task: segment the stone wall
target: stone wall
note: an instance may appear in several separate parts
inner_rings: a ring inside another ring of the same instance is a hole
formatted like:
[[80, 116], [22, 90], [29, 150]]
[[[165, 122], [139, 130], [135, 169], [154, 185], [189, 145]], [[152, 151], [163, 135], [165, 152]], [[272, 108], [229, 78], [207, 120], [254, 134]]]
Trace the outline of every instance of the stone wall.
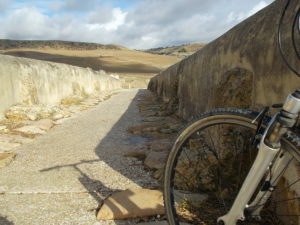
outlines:
[[[262, 109], [262, 105], [269, 105], [283, 102], [288, 94], [296, 89], [300, 88], [300, 79], [290, 71], [281, 58], [276, 41], [277, 28], [279, 19], [286, 0], [277, 0], [267, 7], [236, 26], [220, 37], [207, 45], [193, 55], [170, 67], [151, 79], [148, 88], [159, 96], [167, 103], [169, 108], [175, 110], [178, 115], [182, 118], [188, 120], [198, 114], [211, 109], [219, 107], [238, 107], [258, 109]], [[287, 201], [283, 208], [279, 208], [279, 214], [297, 214], [299, 209], [296, 204], [289, 205], [291, 201]], [[283, 182], [292, 183], [290, 177], [297, 178], [297, 174], [299, 166], [295, 164], [289, 167], [290, 168], [284, 176]], [[300, 70], [300, 64], [290, 46], [285, 47], [286, 53], [292, 65], [296, 65], [299, 72]], [[295, 184], [291, 190], [282, 193], [287, 196], [300, 197], [299, 189]], [[290, 9], [297, 9], [300, 4], [300, 0], [291, 0], [292, 4], [287, 13], [289, 18], [295, 15]], [[282, 221], [286, 224], [294, 223], [299, 225], [299, 218], [294, 217], [295, 221], [290, 218], [285, 217]], [[283, 40], [289, 39], [289, 35], [284, 35]], [[299, 38], [296, 43], [300, 43]]]
[[[277, 28], [280, 15], [286, 0], [277, 0], [267, 7], [239, 24], [217, 39], [207, 45], [193, 55], [170, 67], [151, 79], [148, 88], [159, 95], [164, 101], [170, 104], [176, 104], [177, 112], [179, 116], [185, 119], [189, 119], [197, 114], [216, 107], [240, 107], [261, 109], [261, 105], [283, 102], [287, 94], [300, 87], [300, 79], [290, 71], [281, 58], [277, 44]], [[299, 70], [299, 62], [291, 50], [290, 46], [285, 45], [286, 51], [293, 65], [297, 65]], [[299, 7], [300, 2], [296, 0], [292, 0], [292, 4], [287, 15], [290, 17], [294, 15], [291, 9], [295, 9], [297, 3]]]
[[3, 118], [3, 113], [6, 109], [15, 104], [32, 105], [38, 104], [47, 105], [55, 105], [60, 103], [62, 99], [75, 95], [85, 97], [91, 94], [120, 89], [122, 85], [122, 81], [107, 75], [103, 72], [97, 72], [90, 69], [83, 68], [62, 64], [23, 58], [8, 56], [4, 55], [0, 55], [0, 119]]

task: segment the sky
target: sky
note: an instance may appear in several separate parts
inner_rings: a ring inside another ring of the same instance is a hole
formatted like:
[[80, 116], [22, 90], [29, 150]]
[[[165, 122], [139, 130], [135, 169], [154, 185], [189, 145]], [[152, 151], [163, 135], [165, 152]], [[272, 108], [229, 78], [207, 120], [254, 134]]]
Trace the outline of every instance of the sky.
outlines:
[[58, 40], [91, 42], [103, 44], [115, 44], [135, 49], [145, 49], [170, 46], [191, 43], [206, 43], [211, 41], [219, 36], [243, 20], [270, 4], [274, 0], [0, 0], [0, 39], [31, 40]]

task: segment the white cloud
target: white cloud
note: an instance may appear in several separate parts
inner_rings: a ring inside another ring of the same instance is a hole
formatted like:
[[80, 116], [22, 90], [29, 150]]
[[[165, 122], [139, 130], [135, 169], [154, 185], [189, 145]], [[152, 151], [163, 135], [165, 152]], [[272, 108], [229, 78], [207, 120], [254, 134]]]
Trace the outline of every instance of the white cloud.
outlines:
[[228, 15], [226, 19], [226, 22], [229, 23], [239, 22], [243, 20], [247, 17], [245, 14], [246, 13], [240, 12], [239, 13], [231, 11]]
[[6, 8], [10, 5], [11, 1], [9, 0], [0, 0], [0, 12], [2, 12], [8, 9]]
[[101, 23], [107, 23], [112, 20], [113, 16], [113, 7], [106, 6], [102, 6], [95, 8], [95, 9], [87, 15], [87, 19], [88, 23], [94, 24]]
[[231, 11], [228, 15], [226, 19], [227, 22], [230, 23], [235, 22], [233, 21], [239, 22], [251, 16], [268, 5], [269, 4], [264, 1], [261, 1], [255, 5], [252, 9], [247, 12], [237, 12]]
[[265, 1], [261, 1], [256, 5], [248, 12], [247, 17], [248, 17], [254, 14], [268, 5]]
[[21, 39], [40, 39], [44, 40], [57, 39], [75, 41], [97, 42], [106, 44], [110, 44], [120, 42], [121, 40], [117, 38], [116, 30], [124, 24], [127, 13], [118, 8], [111, 9], [111, 13], [112, 17], [104, 23], [90, 23], [88, 18], [83, 17], [77, 18], [69, 14], [59, 14], [51, 16], [43, 14], [37, 8], [31, 7], [33, 8], [23, 8], [11, 11], [8, 17], [0, 18], [0, 22], [2, 25], [0, 32], [0, 38]]
[[14, 10], [3, 22], [1, 21], [3, 34], [0, 36], [4, 36], [4, 38], [21, 39], [19, 38], [26, 39], [35, 39], [42, 38], [46, 36], [50, 38], [55, 36], [55, 28], [55, 24], [51, 23], [50, 19], [46, 16], [42, 14], [35, 8], [21, 8], [23, 9]]
[[[95, 42], [105, 44], [119, 44], [128, 47], [141, 49], [197, 42], [207, 42], [212, 40], [228, 30], [239, 22], [262, 8], [273, 0], [245, 0], [241, 5], [239, 0], [219, 0], [217, 4], [209, 0], [151, 0], [135, 1], [139, 3], [127, 9], [115, 7], [111, 4], [104, 4], [102, 0], [93, 0], [84, 2], [85, 7], [82, 0], [54, 0], [50, 2], [45, 1], [42, 9], [32, 5], [36, 1], [31, 1], [27, 4], [19, 4], [12, 7], [0, 19], [1, 28], [0, 31], [0, 38], [21, 39], [41, 39], [45, 40], [54, 39], [77, 41]], [[8, 0], [0, 0], [0, 4], [4, 2]], [[109, 0], [110, 3], [119, 1]], [[48, 11], [44, 9], [48, 5]]]
[[[219, 0], [218, 4], [209, 0], [191, 0], [187, 1], [181, 0], [166, 0], [162, 1], [156, 0], [146, 0], [140, 2], [133, 10], [128, 13], [127, 19], [127, 23], [135, 24], [130, 28], [131, 34], [128, 29], [123, 35], [127, 46], [135, 46], [135, 48], [145, 48], [196, 42], [208, 42], [216, 38], [244, 19], [251, 14], [268, 4], [264, 1], [257, 2], [260, 0], [244, 1], [242, 5], [238, 0]], [[273, 0], [265, 0], [269, 3]]]
[[124, 24], [126, 18], [127, 12], [121, 12], [123, 11], [119, 8], [114, 8], [112, 11], [112, 16], [111, 20], [105, 23], [95, 23], [87, 24], [88, 29], [91, 30], [104, 29], [108, 31], [115, 31], [119, 28], [118, 27]]

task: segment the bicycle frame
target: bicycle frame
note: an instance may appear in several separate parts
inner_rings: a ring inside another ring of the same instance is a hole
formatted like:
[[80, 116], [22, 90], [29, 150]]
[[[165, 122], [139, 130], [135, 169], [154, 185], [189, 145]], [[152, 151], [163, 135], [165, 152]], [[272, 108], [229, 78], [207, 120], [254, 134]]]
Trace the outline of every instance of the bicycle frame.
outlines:
[[[288, 156], [281, 150], [280, 139], [286, 133], [288, 128], [293, 127], [300, 112], [300, 89], [289, 95], [286, 100], [281, 111], [273, 117], [264, 133], [259, 145], [259, 150], [255, 160], [231, 208], [227, 214], [218, 218], [218, 225], [235, 225], [238, 220], [245, 220], [245, 210], [248, 210], [254, 216], [259, 217], [259, 214], [264, 205], [271, 194], [270, 192], [275, 187], [270, 186], [268, 190], [260, 190], [250, 205], [247, 205], [257, 188], [260, 182], [265, 175], [268, 169], [272, 166], [272, 174], [278, 181], [280, 179], [283, 163], [284, 162], [289, 160]], [[270, 171], [265, 180], [272, 182]], [[259, 207], [251, 211], [251, 207], [252, 207], [259, 202]]]

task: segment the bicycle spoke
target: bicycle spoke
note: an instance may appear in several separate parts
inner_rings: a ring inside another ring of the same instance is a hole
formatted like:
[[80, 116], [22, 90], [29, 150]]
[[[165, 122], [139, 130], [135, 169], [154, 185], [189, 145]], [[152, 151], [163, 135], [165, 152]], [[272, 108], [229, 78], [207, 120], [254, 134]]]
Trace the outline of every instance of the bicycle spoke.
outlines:
[[[210, 125], [202, 125], [198, 122], [199, 129], [195, 132], [195, 125], [191, 127], [193, 132], [187, 131], [178, 139], [175, 159], [172, 166], [172, 178], [167, 178], [170, 182], [172, 207], [173, 217], [181, 223], [179, 224], [193, 221], [193, 224], [208, 225], [215, 225], [218, 217], [227, 214], [239, 191], [257, 155], [257, 146], [252, 145], [251, 139], [255, 134], [255, 128], [252, 124], [249, 128], [245, 122], [241, 124], [234, 122], [230, 123], [220, 122], [209, 124], [209, 120], [204, 120], [203, 124], [207, 123]], [[266, 205], [262, 200], [269, 191], [260, 195], [264, 196], [248, 211], [258, 209], [259, 214], [263, 217], [261, 221], [255, 221], [248, 216], [245, 221], [236, 224], [251, 225], [256, 224], [264, 225], [268, 224], [277, 225], [283, 225], [282, 221], [287, 221], [280, 216], [293, 218], [292, 221], [297, 221], [298, 211], [288, 209], [283, 206], [286, 204], [293, 204], [299, 202], [299, 197], [291, 194], [287, 195], [277, 195], [277, 193], [283, 192], [296, 185], [300, 180], [297, 176], [297, 180], [290, 184], [282, 182], [277, 185], [276, 194], [272, 194]], [[285, 161], [285, 165], [272, 168], [278, 168], [276, 174], [272, 171], [265, 175], [272, 183], [275, 187], [274, 181], [277, 183], [282, 175], [288, 171], [290, 171], [289, 167], [294, 164], [293, 155], [286, 155]], [[203, 193], [206, 197], [202, 200], [197, 200]], [[259, 186], [256, 191], [257, 194], [261, 188]], [[230, 121], [233, 121], [230, 114]], [[183, 140], [180, 144], [180, 139]]]
[[[183, 151], [185, 154], [185, 156], [189, 162], [187, 165], [184, 159], [183, 159], [179, 162], [181, 162], [185, 163], [184, 164], [187, 168], [190, 167], [191, 162], [187, 156], [187, 153], [186, 155], [184, 148]], [[177, 163], [178, 163], [178, 162], [177, 161]]]
[[283, 189], [282, 188], [280, 192], [277, 192], [277, 194], [281, 194], [281, 193], [289, 188], [295, 184], [300, 181], [300, 178], [298, 179], [297, 180], [293, 182], [289, 185]]
[[[285, 166], [280, 172], [278, 176], [273, 180], [273, 179], [272, 176], [272, 170], [270, 167], [269, 176], [270, 174], [269, 180], [272, 180], [273, 184], [272, 182], [271, 186], [275, 186], [274, 185], [280, 177], [284, 174], [291, 162], [294, 158], [291, 158]], [[265, 191], [265, 192], [260, 198], [257, 205], [251, 207], [251, 209], [255, 209], [254, 210], [259, 208], [259, 207], [264, 205], [266, 203], [262, 204], [259, 204], [264, 198], [269, 191]], [[278, 194], [283, 192], [283, 190], [285, 190], [291, 186], [289, 186], [287, 187], [280, 191], [282, 192], [277, 192], [277, 196]], [[273, 205], [274, 204], [278, 202], [280, 201], [272, 201]]]
[[176, 169], [176, 173], [179, 174], [183, 179], [184, 177], [185, 182], [186, 181], [185, 185], [190, 186], [188, 185], [190, 182], [190, 180], [189, 180], [181, 173], [177, 170]]
[[[210, 132], [210, 130], [208, 130], [209, 137], [213, 148], [215, 150], [211, 152], [214, 154], [215, 154], [216, 158], [219, 159], [219, 155], [215, 147], [214, 142], [212, 139]], [[209, 148], [210, 150], [212, 149], [210, 148]]]
[[188, 156], [185, 150], [183, 150], [187, 159], [188, 159], [190, 165], [191, 161]]
[[[288, 199], [282, 200], [271, 201], [273, 202], [271, 203], [275, 203], [288, 201], [297, 200], [297, 199], [300, 200], [300, 197], [297, 197]], [[255, 207], [259, 207], [265, 205], [263, 204], [259, 204], [255, 205]]]

